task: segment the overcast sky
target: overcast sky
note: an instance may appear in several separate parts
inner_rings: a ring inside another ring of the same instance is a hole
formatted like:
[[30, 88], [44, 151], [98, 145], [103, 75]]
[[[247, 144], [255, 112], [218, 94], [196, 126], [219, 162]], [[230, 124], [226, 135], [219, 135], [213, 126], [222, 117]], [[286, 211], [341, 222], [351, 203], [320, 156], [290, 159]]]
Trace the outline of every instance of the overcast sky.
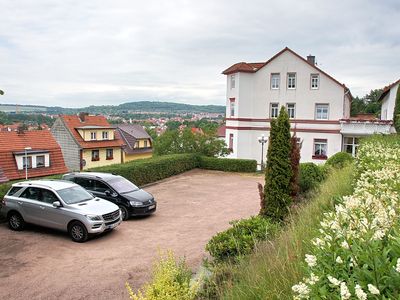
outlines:
[[337, 0], [333, 1], [315, 0], [310, 1], [214, 0], [189, 1], [179, 0], [158, 1], [114, 0], [110, 1], [90, 0], [0, 0], [1, 13], [0, 22], [0, 89], [4, 90], [5, 95], [0, 97], [0, 103], [12, 103], [75, 107], [112, 104], [142, 100], [155, 100], [199, 104], [225, 104], [225, 76], [220, 73], [234, 63], [242, 61], [253, 62], [265, 61], [282, 49], [287, 46], [304, 57], [310, 54], [315, 55], [320, 68], [348, 86], [354, 95], [362, 96], [371, 89], [380, 88], [400, 78], [400, 0], [365, 1]]

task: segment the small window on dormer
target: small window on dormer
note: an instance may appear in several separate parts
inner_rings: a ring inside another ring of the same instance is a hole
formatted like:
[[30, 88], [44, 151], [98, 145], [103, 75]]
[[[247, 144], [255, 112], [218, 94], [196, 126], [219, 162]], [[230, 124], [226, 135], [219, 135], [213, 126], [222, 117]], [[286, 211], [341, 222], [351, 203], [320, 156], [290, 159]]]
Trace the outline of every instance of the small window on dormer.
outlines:
[[108, 140], [108, 132], [107, 131], [103, 131], [102, 134], [102, 139], [104, 140]]
[[92, 140], [96, 140], [96, 132], [92, 132], [90, 133], [91, 139]]
[[231, 75], [230, 80], [231, 80], [230, 85], [231, 89], [235, 88], [235, 75]]

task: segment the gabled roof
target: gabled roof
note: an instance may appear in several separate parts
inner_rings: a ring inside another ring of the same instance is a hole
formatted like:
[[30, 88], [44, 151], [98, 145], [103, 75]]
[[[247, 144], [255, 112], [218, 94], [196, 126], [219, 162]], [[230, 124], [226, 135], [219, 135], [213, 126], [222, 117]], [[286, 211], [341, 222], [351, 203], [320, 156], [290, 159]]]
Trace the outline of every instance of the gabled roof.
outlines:
[[388, 93], [391, 89], [392, 88], [398, 84], [400, 84], [400, 79], [396, 81], [383, 88], [383, 92], [378, 100], [378, 101], [382, 101], [383, 99]]
[[239, 72], [254, 73], [258, 71], [262, 68], [267, 65], [276, 58], [287, 51], [291, 53], [312, 67], [319, 72], [323, 74], [332, 80], [336, 83], [345, 88], [345, 90], [349, 90], [345, 85], [341, 83], [325, 72], [317, 67], [317, 66], [309, 62], [304, 58], [286, 46], [285, 48], [276, 54], [267, 61], [263, 63], [250, 63], [242, 62], [235, 64], [222, 72], [222, 74], [227, 75]]
[[128, 154], [131, 154], [145, 152], [150, 152], [153, 150], [149, 149], [140, 149], [134, 148], [135, 142], [140, 139], [149, 139], [151, 144], [152, 140], [150, 136], [141, 125], [137, 124], [117, 124], [119, 125], [114, 125], [114, 126], [117, 130], [119, 136], [124, 140], [125, 144], [123, 147], [124, 152]]
[[73, 137], [80, 146], [81, 148], [86, 149], [102, 148], [111, 147], [120, 147], [123, 145], [123, 141], [116, 136], [114, 140], [94, 141], [84, 141], [77, 129], [113, 129], [110, 125], [107, 120], [104, 116], [96, 116], [86, 115], [83, 123], [80, 118], [76, 115], [60, 115], [60, 118], [71, 133]]
[[50, 155], [50, 167], [40, 168], [33, 168], [28, 170], [29, 177], [38, 177], [64, 173], [67, 171], [60, 147], [52, 135], [50, 131], [44, 130], [37, 130], [33, 131], [26, 131], [23, 133], [19, 133], [14, 131], [8, 132], [0, 132], [0, 167], [2, 175], [1, 177], [6, 177], [8, 181], [25, 177], [25, 170], [18, 170], [15, 158], [14, 153], [24, 153], [26, 146], [33, 149], [28, 151], [34, 153], [38, 150], [42, 152], [48, 152]]

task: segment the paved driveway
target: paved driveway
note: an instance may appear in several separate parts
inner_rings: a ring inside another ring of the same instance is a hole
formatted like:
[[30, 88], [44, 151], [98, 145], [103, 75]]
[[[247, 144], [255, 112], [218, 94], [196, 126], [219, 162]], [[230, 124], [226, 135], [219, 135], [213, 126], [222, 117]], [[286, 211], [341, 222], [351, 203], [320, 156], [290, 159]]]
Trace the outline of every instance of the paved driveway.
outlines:
[[230, 220], [257, 214], [259, 207], [257, 184], [263, 178], [250, 175], [238, 174], [199, 170], [193, 170], [145, 188], [154, 195], [158, 202], [158, 210], [153, 216], [125, 221], [115, 230], [81, 244], [72, 242], [66, 233], [30, 226], [23, 232], [14, 232], [8, 229], [6, 224], [0, 224], [0, 299], [128, 299], [124, 285], [127, 280], [136, 288], [149, 279], [152, 263], [156, 257], [159, 249], [171, 249], [179, 256], [185, 256], [190, 266], [195, 269], [200, 263], [205, 254], [204, 248], [209, 238], [217, 232], [226, 229]]

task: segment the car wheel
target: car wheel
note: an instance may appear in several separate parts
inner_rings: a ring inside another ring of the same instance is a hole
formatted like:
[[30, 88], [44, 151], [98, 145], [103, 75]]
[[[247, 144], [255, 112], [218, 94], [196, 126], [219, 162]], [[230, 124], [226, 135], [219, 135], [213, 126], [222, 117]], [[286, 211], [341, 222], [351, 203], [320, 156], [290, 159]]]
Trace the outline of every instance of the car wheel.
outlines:
[[75, 221], [77, 222], [73, 222], [69, 227], [69, 233], [71, 237], [74, 242], [78, 242], [80, 243], [85, 242], [88, 238], [88, 233], [86, 228], [81, 222]]
[[124, 221], [128, 219], [129, 215], [129, 213], [126, 207], [122, 206], [119, 206], [120, 209], [122, 213], [122, 220], [124, 220]]
[[21, 215], [20, 214], [16, 212], [13, 212], [9, 214], [8, 219], [9, 228], [15, 231], [19, 231], [23, 230], [25, 226], [25, 222]]

